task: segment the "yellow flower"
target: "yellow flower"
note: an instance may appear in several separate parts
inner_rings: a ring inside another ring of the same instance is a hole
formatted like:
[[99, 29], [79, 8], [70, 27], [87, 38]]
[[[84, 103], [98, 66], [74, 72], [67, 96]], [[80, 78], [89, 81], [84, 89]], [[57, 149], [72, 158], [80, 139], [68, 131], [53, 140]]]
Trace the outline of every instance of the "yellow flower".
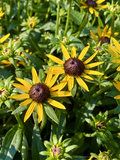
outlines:
[[76, 56], [76, 51], [75, 47], [72, 47], [71, 52], [71, 58], [67, 50], [63, 44], [61, 44], [62, 51], [66, 60], [64, 61], [52, 55], [47, 54], [47, 58], [48, 57], [61, 66], [47, 67], [51, 70], [50, 71], [46, 71], [46, 73], [56, 74], [58, 75], [63, 74], [67, 75], [65, 77], [60, 84], [56, 85], [56, 89], [58, 87], [59, 90], [62, 90], [68, 83], [68, 87], [69, 91], [71, 91], [74, 85], [74, 79], [75, 77], [80, 86], [82, 86], [85, 90], [89, 91], [88, 87], [84, 81], [83, 82], [82, 78], [85, 78], [89, 80], [93, 80], [93, 78], [87, 75], [103, 75], [103, 73], [97, 71], [91, 70], [89, 70], [89, 69], [97, 66], [105, 62], [97, 62], [88, 64], [96, 55], [98, 52], [97, 50], [93, 55], [83, 62], [83, 58], [84, 58], [89, 48], [89, 46], [85, 47], [82, 51], [78, 57], [77, 59]]
[[[103, 30], [102, 32], [99, 25], [98, 28], [98, 37], [96, 37], [96, 36], [92, 30], [90, 30], [92, 36], [95, 41], [100, 42], [100, 46], [102, 46], [102, 44], [106, 43], [110, 44], [111, 34], [112, 34], [111, 31], [111, 26], [110, 29], [108, 25], [106, 25]], [[114, 34], [115, 36], [119, 34], [117, 32], [116, 31]]]
[[39, 80], [37, 73], [34, 67], [32, 67], [32, 73], [33, 81], [33, 85], [32, 85], [25, 80], [24, 80], [20, 78], [16, 78], [19, 82], [23, 84], [23, 85], [16, 83], [12, 83], [12, 85], [24, 91], [26, 93], [24, 94], [13, 95], [8, 98], [21, 99], [27, 99], [21, 103], [20, 102], [20, 106], [22, 106], [30, 104], [30, 105], [26, 113], [24, 118], [24, 122], [30, 117], [32, 113], [36, 106], [37, 107], [38, 119], [39, 124], [42, 120], [43, 116], [43, 106], [42, 104], [47, 101], [49, 104], [57, 108], [62, 109], [66, 109], [64, 105], [59, 102], [55, 100], [50, 98], [50, 96], [63, 97], [71, 96], [71, 93], [66, 91], [55, 91], [57, 90], [52, 88], [54, 87], [52, 87], [56, 81], [57, 77], [58, 77], [57, 75], [52, 78], [52, 75], [50, 74], [48, 74], [46, 78], [45, 83], [40, 83]]
[[28, 20], [27, 24], [30, 28], [34, 28], [36, 26], [37, 22], [37, 20], [33, 17], [32, 17]]
[[1, 18], [4, 14], [4, 12], [2, 12], [2, 7], [0, 7], [0, 20]]
[[[115, 46], [115, 47], [112, 46], [110, 44], [109, 47], [112, 50], [106, 49], [106, 51], [107, 51], [112, 54], [113, 56], [117, 58], [116, 60], [112, 60], [113, 63], [120, 63], [120, 45], [116, 39], [112, 37], [111, 39], [112, 39], [113, 42]], [[120, 71], [120, 66], [117, 68], [117, 71]], [[117, 47], [115, 48], [115, 47]], [[116, 48], [117, 48], [117, 49]]]
[[[116, 80], [115, 79], [115, 83], [114, 81], [113, 84], [120, 92], [120, 82]], [[116, 99], [120, 99], [120, 95], [115, 96], [117, 97], [113, 97]]]
[[100, 0], [96, 1], [92, 0], [82, 0], [84, 1], [79, 0], [80, 3], [84, 5], [84, 6], [79, 7], [82, 8], [89, 8], [89, 11], [92, 15], [94, 12], [97, 18], [98, 16], [98, 11], [97, 13], [96, 9], [100, 9], [107, 8], [107, 5], [100, 5], [101, 3], [105, 1], [106, 0]]

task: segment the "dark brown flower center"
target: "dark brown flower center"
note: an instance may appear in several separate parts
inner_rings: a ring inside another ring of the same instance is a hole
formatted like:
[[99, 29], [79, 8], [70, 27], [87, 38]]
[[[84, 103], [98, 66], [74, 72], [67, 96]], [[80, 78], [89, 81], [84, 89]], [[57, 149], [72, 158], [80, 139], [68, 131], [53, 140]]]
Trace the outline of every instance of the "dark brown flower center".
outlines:
[[67, 60], [66, 60], [64, 64], [64, 69], [66, 74], [73, 76], [78, 76], [82, 74], [84, 70], [85, 67], [82, 61], [76, 58], [71, 58]]
[[102, 37], [99, 39], [100, 43], [100, 46], [102, 46], [102, 44], [106, 43], [110, 44], [110, 38], [106, 37], [102, 36], [104, 37]]
[[97, 5], [97, 3], [93, 0], [87, 0], [86, 2], [89, 6], [94, 7], [98, 6]]
[[51, 149], [51, 153], [52, 151], [55, 158], [57, 154], [58, 156], [61, 152], [61, 150], [58, 146], [53, 146]]
[[44, 102], [49, 98], [50, 94], [49, 88], [47, 87], [48, 86], [42, 83], [38, 83], [34, 85], [30, 88], [29, 95], [32, 100], [38, 103], [43, 103]]

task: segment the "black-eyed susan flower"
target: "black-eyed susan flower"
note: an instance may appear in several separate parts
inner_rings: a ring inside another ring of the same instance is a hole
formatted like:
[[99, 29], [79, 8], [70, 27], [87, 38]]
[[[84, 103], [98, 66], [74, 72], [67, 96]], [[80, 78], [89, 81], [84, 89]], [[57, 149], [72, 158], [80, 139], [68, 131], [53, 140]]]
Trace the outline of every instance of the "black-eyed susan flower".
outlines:
[[75, 47], [72, 47], [71, 52], [71, 57], [69, 54], [67, 50], [63, 44], [61, 44], [61, 46], [63, 54], [64, 55], [66, 60], [64, 61], [52, 55], [47, 54], [47, 58], [48, 57], [61, 66], [59, 66], [47, 67], [51, 70], [50, 71], [46, 71], [46, 73], [50, 72], [52, 74], [65, 74], [65, 76], [62, 81], [61, 83], [56, 86], [57, 87], [61, 90], [68, 84], [68, 88], [70, 92], [71, 91], [74, 85], [74, 79], [75, 77], [79, 85], [83, 87], [86, 91], [90, 91], [89, 90], [87, 85], [82, 78], [85, 78], [89, 80], [93, 80], [94, 79], [90, 76], [88, 75], [102, 75], [104, 74], [98, 71], [91, 70], [91, 68], [95, 67], [103, 63], [104, 62], [96, 62], [88, 64], [96, 55], [98, 52], [97, 50], [93, 55], [83, 62], [83, 60], [89, 48], [89, 46], [85, 47], [79, 55], [77, 59], [76, 56], [76, 51]]
[[90, 0], [82, 0], [84, 1], [79, 0], [80, 3], [84, 5], [79, 8], [89, 8], [89, 11], [92, 15], [94, 12], [97, 18], [98, 16], [98, 11], [97, 13], [96, 9], [102, 9], [107, 8], [107, 5], [102, 5], [100, 4], [106, 0], [96, 0], [98, 1]]
[[1, 18], [4, 14], [3, 10], [2, 12], [2, 7], [0, 7], [0, 20]]
[[[111, 38], [115, 46], [114, 47], [110, 45], [109, 46], [110, 49], [106, 49], [106, 51], [110, 53], [115, 57], [118, 58], [111, 61], [114, 63], [118, 63], [119, 65], [120, 61], [120, 45], [116, 39], [112, 37], [113, 38]], [[117, 69], [117, 71], [120, 71], [120, 65]], [[116, 48], [115, 49], [115, 47], [116, 47]]]
[[30, 19], [29, 17], [27, 24], [30, 28], [34, 28], [36, 26], [37, 22], [38, 21], [34, 18], [36, 17], [31, 17]]
[[52, 87], [56, 81], [58, 75], [57, 75], [52, 78], [52, 75], [50, 74], [48, 74], [46, 78], [45, 83], [40, 83], [37, 73], [34, 67], [32, 67], [32, 70], [33, 84], [28, 83], [27, 81], [19, 78], [16, 78], [19, 82], [23, 84], [23, 85], [16, 83], [12, 83], [12, 85], [24, 91], [26, 93], [24, 94], [13, 95], [9, 97], [11, 98], [16, 99], [23, 99], [21, 100], [27, 99], [21, 103], [20, 102], [20, 106], [22, 106], [30, 104], [30, 105], [26, 113], [24, 118], [24, 122], [30, 117], [32, 113], [35, 108], [36, 107], [37, 107], [38, 119], [39, 124], [42, 120], [43, 116], [43, 103], [47, 102], [51, 105], [57, 108], [62, 109], [66, 109], [64, 105], [57, 101], [53, 99], [51, 99], [51, 96], [60, 97], [64, 97], [71, 96], [71, 93], [66, 91], [57, 91]]
[[[98, 26], [97, 30], [98, 28], [98, 36], [96, 36], [94, 32], [91, 30], [90, 31], [93, 38], [98, 44], [99, 42], [101, 47], [104, 43], [106, 43], [110, 44], [110, 40], [112, 37], [111, 36], [112, 32], [111, 31], [111, 26], [110, 29], [108, 25], [106, 25], [103, 30], [102, 32], [100, 26]], [[114, 34], [115, 36], [119, 34], [117, 32], [116, 31]]]

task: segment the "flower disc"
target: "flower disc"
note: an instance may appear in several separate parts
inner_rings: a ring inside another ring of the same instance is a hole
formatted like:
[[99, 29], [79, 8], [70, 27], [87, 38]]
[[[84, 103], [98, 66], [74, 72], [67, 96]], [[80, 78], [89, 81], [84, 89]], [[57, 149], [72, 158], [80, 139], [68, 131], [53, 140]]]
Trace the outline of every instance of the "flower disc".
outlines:
[[97, 3], [93, 0], [87, 0], [86, 2], [89, 6], [94, 7], [98, 6], [97, 5]]
[[47, 87], [48, 86], [42, 83], [38, 83], [36, 84], [35, 84], [31, 87], [29, 92], [30, 98], [34, 101], [38, 103], [43, 103], [44, 102], [49, 98], [50, 94], [49, 88]]
[[73, 76], [78, 76], [82, 74], [84, 70], [85, 67], [84, 66], [83, 62], [80, 60], [76, 58], [71, 58], [67, 60], [66, 60], [64, 64], [64, 69], [66, 74]]
[[100, 45], [102, 46], [102, 44], [106, 43], [110, 44], [110, 38], [106, 37], [102, 37], [98, 40], [100, 41]]

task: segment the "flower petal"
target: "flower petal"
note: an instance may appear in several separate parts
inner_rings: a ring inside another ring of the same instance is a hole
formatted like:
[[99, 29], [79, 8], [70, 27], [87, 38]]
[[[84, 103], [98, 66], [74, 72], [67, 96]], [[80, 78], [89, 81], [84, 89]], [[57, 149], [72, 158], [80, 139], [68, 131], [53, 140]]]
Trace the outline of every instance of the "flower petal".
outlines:
[[76, 48], [73, 46], [71, 50], [71, 57], [74, 58], [76, 57]]
[[118, 95], [113, 98], [115, 99], [120, 99], [120, 95]]
[[120, 82], [116, 80], [115, 79], [115, 83], [114, 81], [113, 84], [120, 92]]
[[108, 27], [110, 26], [106, 25], [103, 30], [102, 35], [103, 36], [105, 36], [107, 32]]
[[32, 73], [33, 81], [35, 84], [39, 83], [39, 81], [37, 73], [34, 67], [32, 67]]
[[48, 54], [46, 54], [46, 56], [53, 60], [55, 62], [62, 65], [65, 64], [63, 63], [65, 62], [60, 59], [52, 55]]
[[71, 91], [74, 85], [74, 77], [73, 76], [69, 76], [68, 84], [68, 88], [70, 92]]
[[120, 49], [120, 45], [116, 39], [112, 37], [111, 38], [114, 44], [117, 48], [119, 51]]
[[113, 63], [120, 63], [120, 60], [112, 60]]
[[53, 86], [57, 79], [59, 75], [60, 74], [56, 74], [52, 79], [48, 85], [49, 89], [50, 88]]
[[16, 83], [11, 83], [14, 87], [18, 88], [26, 92], [29, 92], [29, 89], [26, 87], [20, 84]]
[[28, 88], [30, 91], [30, 88], [33, 86], [25, 80], [24, 80], [20, 78], [16, 78], [17, 80], [18, 81]]
[[48, 103], [57, 108], [62, 109], [66, 109], [64, 105], [59, 102], [49, 98], [47, 101], [48, 101]]
[[90, 30], [92, 36], [95, 41], [98, 41], [98, 39], [92, 30]]
[[98, 52], [97, 50], [94, 54], [85, 61], [82, 63], [87, 64], [88, 63], [95, 57]]
[[76, 76], [76, 79], [80, 86], [81, 86], [87, 91], [89, 91], [88, 87], [84, 81], [78, 76], [77, 78]]
[[117, 69], [117, 71], [120, 71], [120, 65]]
[[70, 56], [67, 50], [63, 44], [61, 44], [61, 48], [64, 56], [65, 56], [66, 60], [70, 58]]
[[28, 99], [19, 104], [21, 106], [27, 105], [31, 103], [32, 101], [32, 99]]
[[92, 63], [85, 65], [85, 68], [92, 68], [104, 63], [105, 62], [94, 62], [96, 63]]
[[106, 0], [99, 0], [95, 2], [98, 4], [100, 4], [104, 2]]
[[57, 73], [61, 74], [64, 74], [66, 72], [63, 70], [58, 71], [60, 72], [56, 71], [52, 71], [48, 70], [50, 71], [45, 71], [45, 73], [49, 73], [53, 75], [54, 74], [59, 74]]
[[9, 33], [0, 39], [0, 43], [3, 43], [10, 35], [10, 33]]
[[9, 96], [9, 98], [18, 99], [24, 99], [29, 98], [29, 94], [17, 94], [19, 95], [15, 95]]
[[49, 94], [57, 97], [64, 97], [71, 96], [71, 92], [65, 91], [55, 91], [57, 92], [52, 92]]
[[78, 58], [80, 60], [82, 60], [86, 54], [89, 48], [89, 46], [88, 46], [84, 48], [81, 52]]
[[85, 70], [83, 71], [87, 74], [94, 75], [103, 75], [105, 74], [98, 71], [90, 70]]
[[42, 120], [43, 116], [43, 107], [41, 103], [38, 103], [37, 108], [38, 118], [38, 122], [39, 124]]
[[[50, 82], [52, 78], [53, 73], [52, 75], [50, 72], [49, 70], [47, 76], [45, 80], [45, 84], [48, 86], [48, 85]], [[46, 72], [45, 71], [45, 73], [46, 73]]]
[[29, 107], [26, 113], [24, 118], [24, 122], [26, 122], [26, 121], [31, 115], [36, 105], [36, 102], [34, 100]]
[[82, 73], [81, 77], [82, 76], [87, 79], [90, 80], [95, 80], [93, 78], [83, 73]]
[[57, 71], [65, 69], [64, 68], [60, 66], [51, 66], [53, 67], [48, 67], [48, 69], [51, 69], [49, 70], [54, 71], [54, 70]]
[[92, 7], [89, 7], [89, 11], [92, 15], [93, 14], [93, 10], [94, 11]]

